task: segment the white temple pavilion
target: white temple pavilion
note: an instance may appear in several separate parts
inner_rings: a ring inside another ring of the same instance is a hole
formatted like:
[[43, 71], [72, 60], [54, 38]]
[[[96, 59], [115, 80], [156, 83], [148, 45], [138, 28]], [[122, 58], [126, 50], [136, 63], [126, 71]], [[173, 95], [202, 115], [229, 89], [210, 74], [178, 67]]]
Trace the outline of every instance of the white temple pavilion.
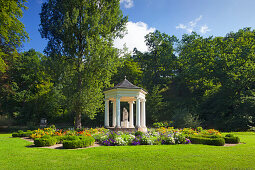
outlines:
[[[125, 77], [125, 80], [113, 87], [104, 91], [105, 97], [105, 127], [107, 128], [124, 129], [135, 129], [135, 128], [140, 131], [146, 132], [147, 131], [146, 122], [146, 109], [145, 105], [146, 101], [145, 97], [147, 93], [145, 90], [132, 84]], [[120, 111], [121, 102], [128, 102], [129, 104], [129, 115], [126, 109], [124, 107], [123, 115], [121, 121], [121, 109]], [[113, 105], [112, 117], [112, 121], [111, 126], [109, 120], [110, 114], [109, 112], [110, 100]], [[135, 115], [136, 119], [134, 125], [134, 110], [133, 106], [134, 102], [136, 104]]]

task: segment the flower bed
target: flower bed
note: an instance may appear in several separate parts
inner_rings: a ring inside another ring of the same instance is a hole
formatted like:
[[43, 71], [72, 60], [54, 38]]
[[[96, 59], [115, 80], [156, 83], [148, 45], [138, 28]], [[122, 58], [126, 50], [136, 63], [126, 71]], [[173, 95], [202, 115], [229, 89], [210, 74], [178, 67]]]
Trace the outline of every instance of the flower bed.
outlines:
[[100, 143], [106, 146], [114, 146], [139, 145], [152, 145], [171, 144], [186, 144], [190, 143], [190, 140], [180, 133], [179, 132], [175, 132], [161, 133], [157, 131], [150, 131], [147, 133], [136, 132], [135, 134], [129, 133], [117, 132], [111, 131], [113, 132], [109, 132], [104, 135], [99, 139], [99, 143]]
[[95, 141], [103, 145], [108, 146], [147, 145], [163, 145], [186, 144], [205, 144], [210, 145], [221, 146], [227, 143], [239, 143], [240, 139], [236, 137], [229, 135], [223, 137], [219, 131], [212, 129], [206, 130], [199, 127], [195, 129], [188, 128], [180, 129], [175, 129], [172, 127], [165, 128], [163, 127], [156, 129], [149, 129], [147, 133], [143, 133], [139, 131], [134, 133], [127, 133], [110, 131], [107, 129], [102, 128], [88, 129], [84, 129], [76, 131], [74, 130], [70, 130], [56, 129], [53, 125], [52, 127], [25, 132], [13, 133], [13, 137], [18, 137], [26, 136], [30, 135], [30, 138], [34, 139], [35, 146], [49, 146], [54, 145], [57, 143], [62, 143], [64, 148], [74, 148], [87, 147], [93, 145]]

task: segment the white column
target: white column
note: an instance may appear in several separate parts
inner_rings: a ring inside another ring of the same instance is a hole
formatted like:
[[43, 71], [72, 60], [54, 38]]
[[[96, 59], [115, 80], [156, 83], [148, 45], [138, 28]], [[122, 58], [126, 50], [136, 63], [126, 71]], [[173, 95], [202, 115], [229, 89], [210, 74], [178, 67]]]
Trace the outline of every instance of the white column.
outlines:
[[107, 99], [105, 99], [105, 127], [109, 127], [109, 100]]
[[136, 127], [138, 128], [142, 127], [140, 125], [140, 98], [137, 98], [136, 101]]
[[116, 101], [113, 101], [113, 111], [112, 124], [113, 127], [116, 127]]
[[133, 119], [133, 101], [128, 102], [129, 104], [129, 128], [134, 128]]
[[141, 101], [141, 127], [145, 128], [146, 126], [146, 117], [145, 102], [147, 100], [144, 99], [142, 100]]
[[116, 99], [116, 107], [117, 117], [116, 122], [117, 120], [117, 128], [121, 128], [120, 123], [120, 96], [117, 96]]

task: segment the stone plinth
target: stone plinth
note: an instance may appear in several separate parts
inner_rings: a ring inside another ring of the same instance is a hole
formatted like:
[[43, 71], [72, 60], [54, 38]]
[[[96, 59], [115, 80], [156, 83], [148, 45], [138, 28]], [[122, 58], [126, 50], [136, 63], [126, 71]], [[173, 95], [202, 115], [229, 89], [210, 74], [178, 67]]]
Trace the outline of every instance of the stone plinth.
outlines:
[[121, 121], [121, 128], [129, 128], [129, 122], [127, 121]]

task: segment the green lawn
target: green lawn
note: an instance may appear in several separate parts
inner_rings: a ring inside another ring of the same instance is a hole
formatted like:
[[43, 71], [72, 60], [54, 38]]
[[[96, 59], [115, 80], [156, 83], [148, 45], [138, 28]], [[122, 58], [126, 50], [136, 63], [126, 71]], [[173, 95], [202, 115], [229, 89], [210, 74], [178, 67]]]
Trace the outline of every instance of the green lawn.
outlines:
[[108, 147], [104, 146], [100, 147], [74, 150], [54, 149], [41, 148], [25, 147], [32, 144], [30, 142], [17, 138], [11, 138], [9, 134], [0, 134], [0, 169], [80, 169], [168, 169], [172, 168], [185, 169], [227, 169], [240, 168], [255, 169], [255, 133], [240, 132], [242, 133], [235, 133], [241, 138], [241, 142], [247, 143], [234, 146], [226, 147], [199, 145], [171, 145], [149, 146], [114, 146]]

